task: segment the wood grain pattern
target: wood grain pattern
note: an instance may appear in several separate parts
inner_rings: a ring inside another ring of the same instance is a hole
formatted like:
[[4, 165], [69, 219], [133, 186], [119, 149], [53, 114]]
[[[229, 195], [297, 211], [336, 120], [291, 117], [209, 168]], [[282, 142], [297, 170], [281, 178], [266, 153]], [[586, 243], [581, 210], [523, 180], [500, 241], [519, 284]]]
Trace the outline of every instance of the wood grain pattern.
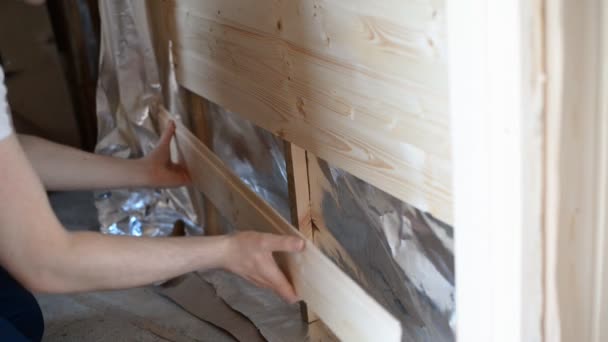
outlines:
[[292, 219], [292, 224], [305, 236], [310, 240], [313, 240], [313, 231], [311, 213], [311, 208], [308, 169], [306, 151], [295, 145], [285, 142], [284, 149], [290, 205], [290, 211]]
[[[312, 244], [307, 242], [305, 250], [298, 254], [282, 254], [287, 266], [286, 271], [299, 295], [340, 339], [347, 341], [401, 341], [401, 328], [399, 322], [386, 311], [359, 287]], [[295, 235], [306, 238], [286, 221], [271, 207], [244, 184], [209, 150], [178, 121], [176, 134], [177, 144], [193, 178], [195, 185], [237, 229], [254, 229], [270, 233]], [[159, 120], [162, 126], [166, 125], [171, 116], [161, 109]]]
[[201, 1], [179, 0], [163, 2], [168, 34], [173, 42], [177, 78], [181, 85], [299, 146], [421, 209], [430, 212], [446, 222], [451, 222], [451, 159], [447, 105], [447, 74], [444, 48], [443, 1], [425, 3], [387, 0], [374, 2], [304, 1], [299, 2], [253, 1]]
[[[209, 114], [209, 102], [205, 99], [191, 92], [187, 92], [187, 97], [193, 134], [200, 140], [211, 150], [213, 150], [213, 134]], [[219, 217], [217, 210], [210, 201], [193, 194], [189, 196], [193, 199], [193, 202], [203, 201], [202, 206], [204, 207], [204, 229], [206, 235], [216, 235], [221, 234], [222, 230], [220, 226]], [[202, 204], [194, 203], [196, 208]]]
[[547, 208], [545, 218], [546, 225], [545, 236], [546, 265], [545, 336], [547, 341], [587, 341], [596, 342], [608, 340], [608, 241], [607, 237], [608, 177], [608, 72], [604, 62], [608, 56], [608, 47], [605, 43], [608, 36], [608, 25], [606, 21], [608, 6], [604, 1], [589, 0], [573, 2], [560, 0], [547, 3], [547, 69], [549, 74], [547, 88], [547, 125], [546, 152], [547, 156], [546, 185]]
[[[284, 154], [287, 177], [290, 211], [292, 224], [308, 239], [314, 243], [314, 239], [312, 221], [310, 210], [311, 205], [309, 183], [307, 159], [307, 152], [299, 147], [288, 142], [284, 142]], [[301, 304], [301, 308], [303, 319], [309, 323], [316, 321], [319, 319], [305, 304]]]

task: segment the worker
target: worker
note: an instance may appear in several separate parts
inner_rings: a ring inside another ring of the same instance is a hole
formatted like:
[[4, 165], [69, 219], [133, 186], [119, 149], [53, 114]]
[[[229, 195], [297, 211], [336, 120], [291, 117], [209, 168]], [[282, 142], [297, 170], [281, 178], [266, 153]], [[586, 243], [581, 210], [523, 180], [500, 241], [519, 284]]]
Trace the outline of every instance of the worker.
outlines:
[[15, 134], [12, 128], [6, 96], [3, 71], [0, 66], [0, 341], [41, 341], [44, 326], [41, 311], [32, 292], [59, 293], [120, 289], [145, 285], [175, 277], [188, 272], [215, 269], [224, 269], [237, 274], [259, 286], [273, 289], [288, 302], [298, 301], [293, 288], [273, 259], [273, 252], [297, 253], [304, 248], [304, 242], [299, 238], [252, 232], [245, 232], [222, 236], [152, 238], [102, 235], [94, 232], [69, 232], [64, 229], [51, 209], [45, 190], [70, 190], [136, 187], [175, 187], [189, 184], [190, 178], [185, 167], [171, 162], [169, 145], [176, 128], [172, 122], [163, 133], [156, 148], [147, 156], [137, 159], [124, 159], [92, 154], [35, 137]]

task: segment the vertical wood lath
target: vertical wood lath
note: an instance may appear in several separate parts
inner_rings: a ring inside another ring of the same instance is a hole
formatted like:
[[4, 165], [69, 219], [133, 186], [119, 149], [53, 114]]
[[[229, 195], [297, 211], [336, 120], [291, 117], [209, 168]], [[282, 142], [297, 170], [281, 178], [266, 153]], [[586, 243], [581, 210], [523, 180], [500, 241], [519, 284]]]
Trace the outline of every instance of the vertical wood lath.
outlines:
[[[284, 152], [287, 176], [291, 222], [306, 238], [314, 243], [313, 226], [312, 222], [308, 167], [306, 151], [295, 145], [285, 142], [284, 145]], [[316, 321], [319, 318], [303, 303], [301, 307], [304, 320], [309, 323]]]
[[606, 67], [608, 28], [606, 21], [608, 5], [602, 0], [554, 1], [547, 3], [547, 40], [548, 86], [547, 137], [546, 152], [547, 156], [546, 189], [547, 206], [546, 217], [546, 272], [545, 335], [547, 341], [605, 341], [608, 337], [608, 281], [608, 273], [606, 232], [608, 228], [606, 218], [607, 204], [608, 154], [608, 71]]
[[[203, 142], [209, 149], [213, 150], [213, 138], [212, 123], [210, 122], [209, 107], [209, 102], [205, 99], [193, 93], [188, 93], [187, 96], [193, 134]], [[217, 235], [222, 233], [222, 227], [220, 227], [219, 214], [213, 204], [207, 199], [203, 198], [204, 216], [204, 224], [205, 234], [210, 235]], [[193, 199], [199, 199], [200, 196], [192, 194]]]

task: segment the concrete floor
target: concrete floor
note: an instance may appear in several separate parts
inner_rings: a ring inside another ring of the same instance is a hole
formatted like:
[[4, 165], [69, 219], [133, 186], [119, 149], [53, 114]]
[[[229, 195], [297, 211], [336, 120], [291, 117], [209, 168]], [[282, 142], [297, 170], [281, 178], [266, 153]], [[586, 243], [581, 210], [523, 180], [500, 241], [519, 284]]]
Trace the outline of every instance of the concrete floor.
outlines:
[[[164, 341], [221, 341], [235, 341], [222, 331], [184, 311], [173, 303], [157, 294], [152, 287], [118, 291], [68, 295], [37, 295], [45, 318], [46, 328], [44, 341], [50, 342], [57, 341], [143, 341], [147, 342]], [[64, 225], [71, 230], [98, 230], [97, 214], [93, 202], [92, 194], [88, 192], [73, 192], [71, 193], [51, 193], [49, 197], [54, 210]]]

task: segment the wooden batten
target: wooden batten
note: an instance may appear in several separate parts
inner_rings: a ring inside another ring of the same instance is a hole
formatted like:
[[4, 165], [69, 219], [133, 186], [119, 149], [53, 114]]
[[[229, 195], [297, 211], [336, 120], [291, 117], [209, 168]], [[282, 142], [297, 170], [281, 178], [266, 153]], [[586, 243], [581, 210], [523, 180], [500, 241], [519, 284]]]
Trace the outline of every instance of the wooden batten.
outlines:
[[311, 0], [297, 2], [255, 1], [198, 1], [182, 0], [162, 2], [167, 34], [172, 41], [176, 73], [180, 85], [240, 115], [256, 124], [393, 195], [449, 223], [452, 219], [450, 131], [447, 107], [447, 75], [444, 32], [444, 4], [440, 0], [434, 7], [413, 1], [396, 2], [387, 0], [354, 4], [347, 2], [318, 3]]
[[[399, 322], [393, 317], [311, 243], [307, 242], [305, 250], [298, 254], [286, 254], [282, 255], [286, 263], [286, 272], [294, 285], [297, 293], [339, 338], [346, 341], [392, 341], [397, 342], [401, 340], [401, 327]], [[273, 208], [254, 193], [235, 175], [200, 141], [183, 125], [177, 121], [176, 139], [179, 150], [193, 177], [194, 184], [214, 205], [222, 215], [238, 229], [254, 229], [270, 233], [293, 235], [307, 238], [280, 216]], [[160, 126], [165, 126], [172, 117], [162, 109], [159, 114]]]

